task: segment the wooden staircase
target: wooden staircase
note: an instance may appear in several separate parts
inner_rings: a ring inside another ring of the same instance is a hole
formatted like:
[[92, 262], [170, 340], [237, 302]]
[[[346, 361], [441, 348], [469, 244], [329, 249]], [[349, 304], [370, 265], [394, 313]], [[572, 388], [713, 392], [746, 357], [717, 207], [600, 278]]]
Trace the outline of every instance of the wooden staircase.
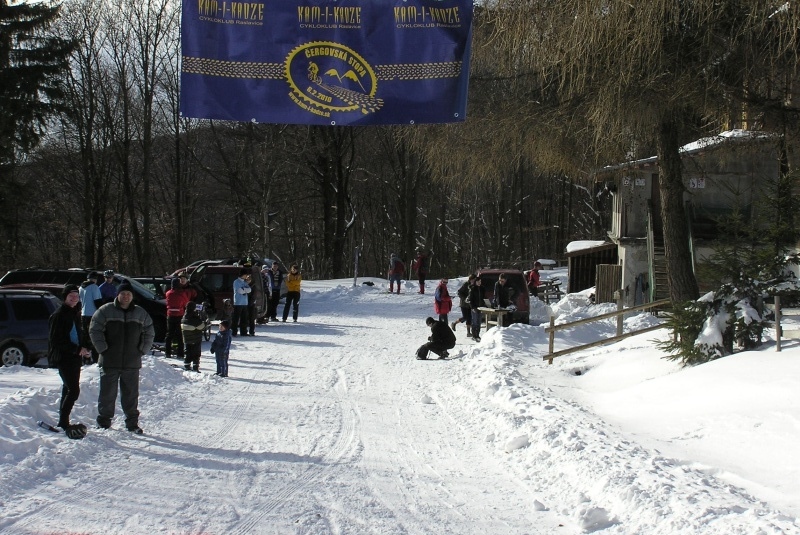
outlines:
[[667, 277], [667, 272], [665, 252], [663, 241], [663, 237], [654, 237], [653, 252], [653, 280], [654, 286], [652, 294], [652, 300], [656, 301], [664, 299], [669, 299], [669, 291]]

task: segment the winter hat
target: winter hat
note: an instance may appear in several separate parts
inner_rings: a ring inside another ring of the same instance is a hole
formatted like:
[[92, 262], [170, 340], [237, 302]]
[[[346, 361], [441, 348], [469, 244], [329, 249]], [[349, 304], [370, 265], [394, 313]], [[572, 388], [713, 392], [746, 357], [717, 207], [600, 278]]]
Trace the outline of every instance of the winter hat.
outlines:
[[230, 327], [230, 321], [228, 320], [222, 320], [220, 323], [220, 325], [225, 327], [227, 329], [231, 328]]
[[118, 293], [125, 291], [133, 293], [133, 289], [131, 284], [127, 281], [124, 281], [117, 287]]
[[431, 317], [427, 317], [426, 320], [426, 325], [430, 325], [434, 323], [436, 321]]
[[172, 289], [174, 290], [178, 288], [180, 284], [180, 282], [178, 278], [173, 278], [170, 284]]
[[73, 284], [66, 284], [64, 287], [62, 294], [64, 298], [66, 298], [68, 294], [72, 293], [73, 292], [79, 292], [79, 288], [77, 285]]

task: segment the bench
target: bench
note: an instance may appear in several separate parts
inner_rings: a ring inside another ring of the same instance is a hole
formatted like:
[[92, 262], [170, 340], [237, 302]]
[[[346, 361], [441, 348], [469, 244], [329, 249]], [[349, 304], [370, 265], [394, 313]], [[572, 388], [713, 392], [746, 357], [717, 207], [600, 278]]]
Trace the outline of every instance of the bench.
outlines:
[[561, 281], [558, 279], [551, 279], [549, 280], [540, 281], [538, 288], [538, 296], [540, 300], [543, 300], [546, 304], [550, 304], [551, 301], [556, 302], [560, 300], [564, 293], [561, 289]]
[[478, 311], [484, 315], [485, 325], [485, 330], [489, 330], [490, 325], [504, 326], [504, 316], [507, 314], [513, 312], [509, 309], [503, 308], [478, 307]]

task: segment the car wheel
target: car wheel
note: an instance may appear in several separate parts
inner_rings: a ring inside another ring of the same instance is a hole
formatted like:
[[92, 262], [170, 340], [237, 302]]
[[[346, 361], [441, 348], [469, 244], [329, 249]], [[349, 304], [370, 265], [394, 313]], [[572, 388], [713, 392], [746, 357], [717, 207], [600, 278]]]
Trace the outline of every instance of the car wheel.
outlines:
[[10, 344], [3, 348], [1, 353], [3, 366], [7, 366], [20, 365], [25, 364], [25, 351], [21, 346], [14, 344]]

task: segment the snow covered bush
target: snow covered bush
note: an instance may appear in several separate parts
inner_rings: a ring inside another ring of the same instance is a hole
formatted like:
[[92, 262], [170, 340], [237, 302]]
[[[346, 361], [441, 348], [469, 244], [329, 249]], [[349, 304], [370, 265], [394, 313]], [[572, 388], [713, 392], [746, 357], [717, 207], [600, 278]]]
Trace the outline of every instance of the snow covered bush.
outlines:
[[708, 293], [697, 300], [677, 305], [665, 324], [672, 330], [672, 339], [658, 346], [669, 354], [665, 358], [681, 361], [684, 366], [693, 365], [714, 360], [733, 353], [735, 349], [752, 349], [761, 345], [763, 331], [770, 323], [763, 313], [764, 299], [770, 296], [800, 290], [800, 284], [790, 265], [800, 265], [800, 256], [794, 254], [779, 256], [766, 264], [754, 269], [757, 273], [754, 277], [741, 272], [734, 282], [722, 284], [719, 289]]

